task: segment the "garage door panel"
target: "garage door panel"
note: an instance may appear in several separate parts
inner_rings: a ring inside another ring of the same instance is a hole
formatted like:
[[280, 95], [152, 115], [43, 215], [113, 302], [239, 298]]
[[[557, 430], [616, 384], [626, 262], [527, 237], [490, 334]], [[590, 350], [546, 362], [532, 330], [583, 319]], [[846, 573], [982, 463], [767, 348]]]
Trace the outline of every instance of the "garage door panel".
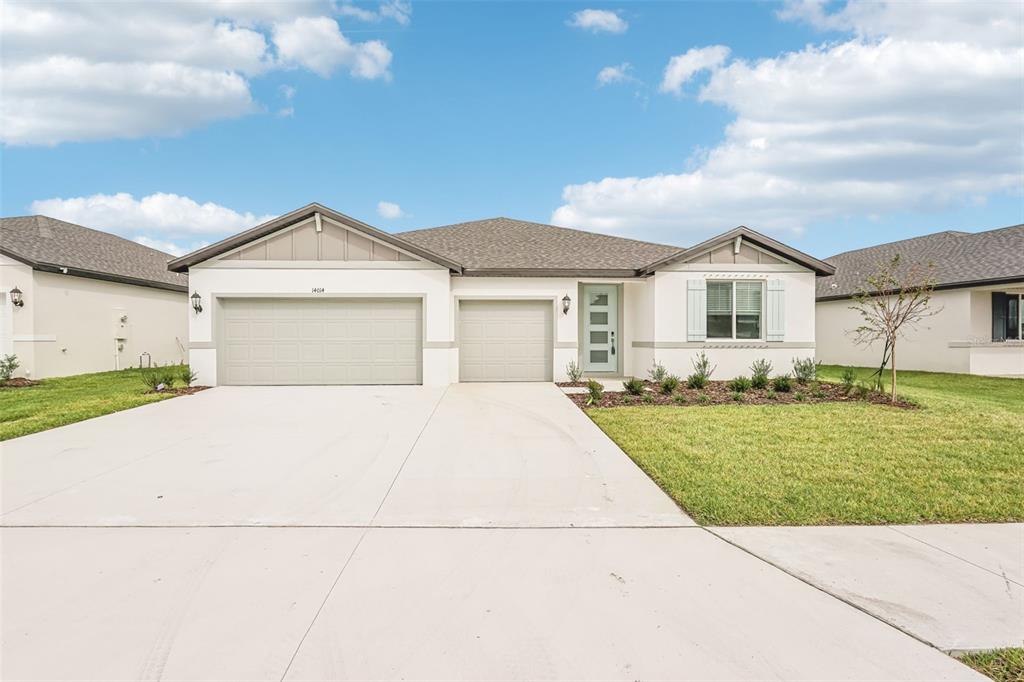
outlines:
[[459, 340], [460, 380], [465, 381], [550, 381], [552, 376], [553, 336], [552, 305], [547, 301], [461, 301], [459, 312]]
[[221, 307], [224, 322], [219, 345], [222, 350], [221, 376], [226, 384], [364, 384], [387, 383], [415, 384], [421, 381], [422, 335], [422, 303], [416, 299], [223, 299]]

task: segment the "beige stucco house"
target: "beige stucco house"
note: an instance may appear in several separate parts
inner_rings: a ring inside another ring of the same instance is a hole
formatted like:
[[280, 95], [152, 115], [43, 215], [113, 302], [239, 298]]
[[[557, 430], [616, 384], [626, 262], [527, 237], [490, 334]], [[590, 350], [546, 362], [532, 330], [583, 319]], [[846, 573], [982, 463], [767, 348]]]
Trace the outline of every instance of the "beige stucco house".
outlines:
[[854, 296], [877, 266], [899, 254], [904, 264], [932, 265], [936, 286], [931, 305], [938, 312], [907, 332], [898, 343], [898, 366], [903, 369], [999, 376], [1024, 376], [1024, 319], [1020, 313], [1024, 304], [1024, 224], [980, 233], [943, 232], [839, 254], [826, 260], [837, 268], [834, 275], [817, 280], [817, 326], [818, 358], [827, 363], [857, 366], [878, 366], [884, 346], [879, 342], [870, 346], [856, 345], [852, 332], [862, 323], [858, 312], [852, 309]]
[[815, 356], [814, 298], [816, 277], [833, 274], [831, 266], [742, 226], [688, 249], [502, 218], [496, 218], [393, 235], [315, 203], [170, 262], [172, 272], [188, 273], [195, 309], [189, 313], [189, 359], [202, 384], [446, 384], [463, 381], [564, 381], [568, 364], [575, 361], [591, 376], [644, 375], [655, 360], [677, 375], [689, 374], [693, 358], [703, 350], [717, 366], [716, 379], [747, 374], [754, 359], [769, 358], [780, 373], [790, 370], [793, 358]]
[[17, 354], [21, 366], [15, 375], [42, 378], [112, 370], [138, 364], [142, 356], [148, 365], [185, 362], [188, 329], [187, 276], [166, 270], [170, 255], [104, 232], [43, 216], [0, 218], [0, 354]]

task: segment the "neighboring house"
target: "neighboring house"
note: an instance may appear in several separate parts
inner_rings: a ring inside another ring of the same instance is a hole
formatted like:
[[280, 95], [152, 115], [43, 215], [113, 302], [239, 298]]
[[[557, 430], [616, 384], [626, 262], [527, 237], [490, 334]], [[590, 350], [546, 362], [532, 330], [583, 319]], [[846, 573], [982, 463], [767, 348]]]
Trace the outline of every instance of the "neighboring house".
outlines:
[[881, 341], [870, 346], [855, 345], [853, 331], [862, 323], [859, 313], [852, 309], [852, 297], [880, 264], [900, 255], [903, 262], [927, 267], [930, 262], [937, 285], [930, 306], [941, 311], [923, 321], [897, 344], [897, 366], [906, 369], [1005, 376], [1024, 375], [1024, 323], [1021, 312], [1024, 301], [1024, 224], [978, 233], [949, 231], [843, 253], [826, 260], [837, 268], [834, 276], [818, 279], [817, 302], [818, 359], [828, 363], [861, 366], [878, 366], [883, 348]]
[[202, 384], [445, 384], [461, 381], [563, 381], [570, 361], [596, 376], [645, 375], [655, 359], [680, 376], [692, 371], [691, 360], [703, 349], [717, 365], [716, 378], [747, 374], [754, 359], [769, 358], [781, 373], [790, 370], [792, 358], [814, 356], [814, 281], [833, 267], [743, 227], [687, 249], [501, 218], [391, 235], [315, 203], [171, 262], [170, 270], [189, 273], [193, 297], [201, 311], [190, 313], [190, 358]]
[[[167, 271], [170, 255], [113, 235], [44, 216], [0, 218], [0, 353], [17, 355], [21, 365], [17, 375], [41, 378], [111, 370], [139, 364], [141, 354], [147, 353], [154, 364], [182, 363], [188, 330], [187, 275]], [[20, 292], [20, 306], [14, 304], [11, 291]]]

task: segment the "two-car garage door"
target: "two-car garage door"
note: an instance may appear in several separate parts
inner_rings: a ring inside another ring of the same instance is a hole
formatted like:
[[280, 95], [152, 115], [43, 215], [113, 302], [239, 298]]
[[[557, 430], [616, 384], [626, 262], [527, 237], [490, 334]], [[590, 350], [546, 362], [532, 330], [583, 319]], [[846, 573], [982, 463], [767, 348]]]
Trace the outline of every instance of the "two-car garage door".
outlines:
[[219, 350], [219, 381], [224, 384], [247, 385], [321, 384], [419, 384], [422, 376], [422, 304], [420, 299], [269, 299], [227, 298], [221, 300], [221, 324]]

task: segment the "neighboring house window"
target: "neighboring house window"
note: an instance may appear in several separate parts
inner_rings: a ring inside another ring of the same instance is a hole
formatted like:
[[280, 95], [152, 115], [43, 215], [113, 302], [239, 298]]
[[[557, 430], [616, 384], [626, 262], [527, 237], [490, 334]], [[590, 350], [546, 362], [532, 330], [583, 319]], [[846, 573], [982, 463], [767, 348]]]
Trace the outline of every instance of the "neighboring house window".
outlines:
[[763, 281], [719, 281], [709, 280], [707, 284], [707, 338], [750, 340], [762, 339]]
[[1024, 339], [1024, 300], [1024, 295], [992, 292], [992, 341], [1019, 340]]

